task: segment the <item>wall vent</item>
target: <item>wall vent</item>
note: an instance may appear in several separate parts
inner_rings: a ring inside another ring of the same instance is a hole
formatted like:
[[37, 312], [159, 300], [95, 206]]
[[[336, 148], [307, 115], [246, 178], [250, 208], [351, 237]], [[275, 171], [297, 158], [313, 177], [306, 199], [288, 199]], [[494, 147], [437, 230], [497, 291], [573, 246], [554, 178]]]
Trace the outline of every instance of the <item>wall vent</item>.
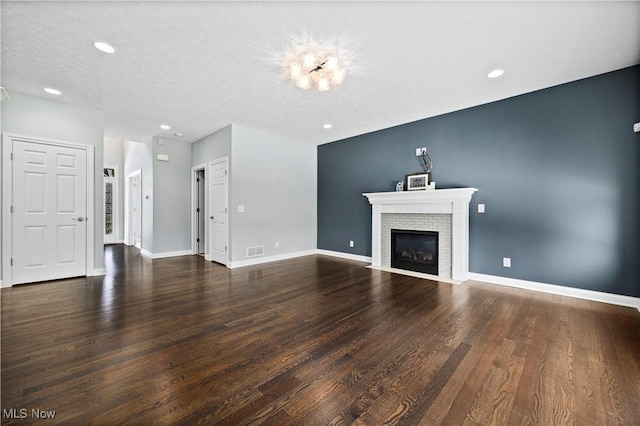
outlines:
[[264, 246], [256, 246], [252, 247], [248, 247], [247, 250], [247, 257], [253, 257], [260, 256], [264, 255]]

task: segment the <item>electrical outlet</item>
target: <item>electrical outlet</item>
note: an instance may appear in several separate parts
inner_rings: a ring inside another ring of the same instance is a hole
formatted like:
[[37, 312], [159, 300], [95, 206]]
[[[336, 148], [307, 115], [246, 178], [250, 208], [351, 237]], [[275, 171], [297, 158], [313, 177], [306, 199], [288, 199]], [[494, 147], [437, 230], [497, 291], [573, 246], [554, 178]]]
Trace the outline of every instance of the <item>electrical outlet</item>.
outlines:
[[350, 247], [354, 247], [354, 241], [352, 240], [350, 240], [349, 245]]
[[505, 257], [503, 259], [503, 267], [508, 268], [512, 267], [511, 266], [511, 258]]
[[422, 147], [420, 148], [416, 148], [416, 156], [421, 156], [421, 155], [426, 153], [426, 147]]
[[478, 213], [485, 213], [485, 204], [478, 204]]
[[238, 212], [243, 213], [245, 212], [245, 206], [243, 205], [238, 205]]
[[280, 245], [279, 241], [276, 241], [275, 244], [275, 248], [279, 248], [280, 246]]

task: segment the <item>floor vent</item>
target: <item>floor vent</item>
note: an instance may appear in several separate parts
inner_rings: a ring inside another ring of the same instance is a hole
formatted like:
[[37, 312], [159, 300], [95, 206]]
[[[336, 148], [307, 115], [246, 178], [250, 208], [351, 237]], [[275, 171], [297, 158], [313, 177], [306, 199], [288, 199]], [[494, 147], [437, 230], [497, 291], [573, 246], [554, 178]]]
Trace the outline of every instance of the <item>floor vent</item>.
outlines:
[[260, 256], [264, 255], [264, 246], [256, 246], [252, 247], [248, 247], [247, 250], [247, 257], [253, 257]]

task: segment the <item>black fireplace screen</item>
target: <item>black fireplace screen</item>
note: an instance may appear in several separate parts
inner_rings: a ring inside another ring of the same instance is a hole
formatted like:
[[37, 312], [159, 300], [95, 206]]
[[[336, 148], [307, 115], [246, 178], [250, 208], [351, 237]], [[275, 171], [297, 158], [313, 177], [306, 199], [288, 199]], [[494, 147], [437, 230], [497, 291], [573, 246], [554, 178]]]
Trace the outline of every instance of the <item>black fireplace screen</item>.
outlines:
[[438, 275], [438, 232], [426, 231], [403, 230], [391, 229], [391, 267], [395, 268], [427, 273], [434, 275]]

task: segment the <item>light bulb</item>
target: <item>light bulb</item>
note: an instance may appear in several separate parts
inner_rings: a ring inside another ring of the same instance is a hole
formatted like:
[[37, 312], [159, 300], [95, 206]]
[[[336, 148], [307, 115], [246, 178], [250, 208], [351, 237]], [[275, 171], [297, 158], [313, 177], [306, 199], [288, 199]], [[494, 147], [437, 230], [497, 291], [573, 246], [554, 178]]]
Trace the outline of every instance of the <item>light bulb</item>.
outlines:
[[310, 78], [306, 75], [304, 75], [298, 79], [297, 82], [297, 86], [305, 90], [309, 89], [311, 87], [311, 83]]
[[338, 66], [338, 62], [337, 58], [333, 57], [334, 56], [330, 56], [326, 59], [325, 64], [325, 68], [330, 71], [331, 71], [335, 70]]
[[294, 80], [297, 80], [300, 76], [302, 72], [302, 68], [300, 64], [296, 63], [292, 63], [290, 67], [291, 74], [291, 78]]
[[326, 77], [322, 77], [320, 78], [319, 78], [317, 83], [319, 92], [320, 91], [326, 91], [330, 89], [330, 86], [329, 81]]
[[332, 79], [332, 84], [337, 85], [341, 84], [343, 82], [346, 75], [345, 69], [341, 68], [339, 68], [334, 71]]
[[305, 67], [310, 68], [315, 68], [315, 56], [312, 54], [306, 54], [303, 58], [303, 62]]

